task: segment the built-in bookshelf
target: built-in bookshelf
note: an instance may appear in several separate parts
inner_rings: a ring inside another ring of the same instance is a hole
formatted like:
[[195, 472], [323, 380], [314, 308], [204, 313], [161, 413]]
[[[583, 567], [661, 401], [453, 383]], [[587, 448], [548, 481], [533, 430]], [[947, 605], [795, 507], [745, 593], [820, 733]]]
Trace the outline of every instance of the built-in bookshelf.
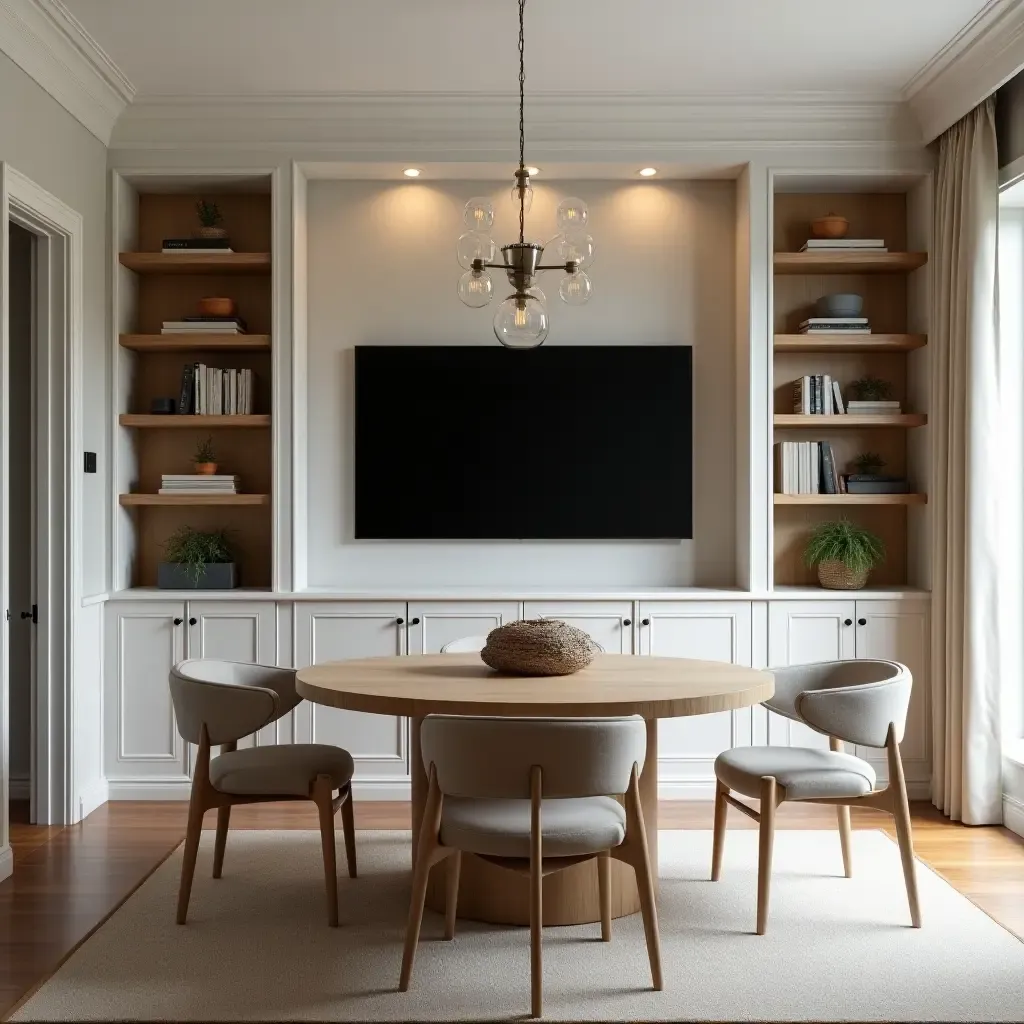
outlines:
[[[928, 501], [921, 446], [913, 436], [927, 427], [927, 410], [924, 406], [927, 342], [915, 305], [914, 275], [926, 273], [927, 254], [919, 231], [913, 232], [919, 246], [909, 246], [908, 189], [897, 187], [844, 191], [801, 190], [798, 182], [776, 187], [773, 199], [772, 375], [773, 441], [827, 441], [840, 473], [854, 472], [852, 461], [859, 453], [877, 453], [885, 462], [885, 474], [907, 479], [909, 493], [859, 494], [783, 494], [773, 477], [773, 582], [775, 587], [816, 585], [816, 571], [803, 563], [803, 550], [810, 531], [820, 522], [845, 517], [878, 534], [886, 545], [887, 559], [872, 573], [871, 586], [920, 585], [909, 552], [913, 527]], [[900, 401], [900, 412], [872, 415], [808, 415], [794, 412], [794, 381], [813, 374], [829, 375], [845, 392], [850, 382], [866, 376], [882, 378], [892, 386], [891, 398]], [[821, 296], [833, 293], [861, 294], [872, 334], [802, 334], [799, 329]], [[801, 252], [814, 219], [834, 213], [849, 219], [848, 237], [884, 239], [888, 253]]]
[[[236, 555], [241, 583], [248, 588], [269, 588], [272, 584], [273, 451], [271, 426], [272, 376], [271, 196], [269, 179], [183, 179], [178, 183], [162, 177], [149, 189], [146, 179], [121, 180], [116, 223], [118, 254], [117, 420], [120, 436], [117, 458], [119, 587], [154, 587], [165, 541], [180, 527], [226, 531]], [[164, 398], [181, 399], [184, 368], [197, 365], [252, 371], [252, 413], [247, 415], [166, 414], [153, 411], [153, 401]], [[162, 475], [193, 473], [192, 458], [198, 442], [212, 438], [220, 473], [239, 476], [239, 493], [160, 494]], [[163, 334], [163, 323], [197, 314], [199, 299], [212, 296], [233, 298], [247, 326], [246, 334]], [[161, 252], [163, 239], [191, 237], [198, 226], [195, 204], [201, 198], [218, 204], [233, 252], [218, 253]]]

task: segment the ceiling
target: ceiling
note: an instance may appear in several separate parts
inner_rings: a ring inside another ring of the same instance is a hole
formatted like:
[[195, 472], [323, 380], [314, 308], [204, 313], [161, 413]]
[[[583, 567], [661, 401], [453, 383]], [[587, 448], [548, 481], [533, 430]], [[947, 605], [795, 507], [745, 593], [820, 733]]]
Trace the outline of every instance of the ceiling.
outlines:
[[[994, 0], [531, 0], [526, 11], [528, 90], [552, 93], [665, 93], [694, 97], [803, 93], [812, 92], [899, 98], [920, 71]], [[64, 0], [65, 6], [134, 85], [137, 97], [254, 97], [285, 94], [502, 92], [516, 87], [516, 0]]]

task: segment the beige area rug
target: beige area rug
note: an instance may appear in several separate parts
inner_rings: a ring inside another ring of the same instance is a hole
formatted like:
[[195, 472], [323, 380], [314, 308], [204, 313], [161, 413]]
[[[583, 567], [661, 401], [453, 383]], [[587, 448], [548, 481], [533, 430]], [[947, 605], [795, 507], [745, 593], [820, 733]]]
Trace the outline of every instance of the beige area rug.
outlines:
[[[1024, 945], [922, 864], [918, 865], [924, 928], [911, 930], [897, 848], [882, 832], [854, 832], [854, 879], [843, 879], [837, 833], [783, 830], [777, 834], [771, 916], [767, 936], [754, 936], [757, 833], [744, 830], [728, 834], [723, 881], [709, 882], [710, 832], [669, 830], [660, 836], [661, 883], [659, 897], [665, 991], [652, 992], [640, 917], [617, 920], [611, 944], [600, 943], [598, 925], [544, 930], [545, 1018], [558, 1020], [787, 1021], [1024, 1021]], [[230, 833], [223, 880], [210, 878], [213, 832], [205, 832], [187, 927], [173, 923], [181, 848], [14, 1015], [16, 1021], [474, 1021], [525, 1018], [529, 1008], [529, 932], [462, 921], [454, 943], [441, 941], [442, 919], [428, 910], [410, 993], [396, 992], [409, 887], [409, 833], [359, 832], [360, 878], [341, 878], [342, 927], [329, 930], [325, 922], [319, 836], [314, 832], [241, 830]]]

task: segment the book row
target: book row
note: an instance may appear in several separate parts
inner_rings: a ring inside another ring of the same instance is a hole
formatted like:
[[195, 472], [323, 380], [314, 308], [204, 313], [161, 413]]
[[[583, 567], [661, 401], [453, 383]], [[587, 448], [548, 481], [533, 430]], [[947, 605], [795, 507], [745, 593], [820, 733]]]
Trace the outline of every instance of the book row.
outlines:
[[251, 369], [214, 368], [201, 363], [187, 365], [183, 368], [178, 414], [215, 415], [252, 415], [253, 409], [254, 375]]

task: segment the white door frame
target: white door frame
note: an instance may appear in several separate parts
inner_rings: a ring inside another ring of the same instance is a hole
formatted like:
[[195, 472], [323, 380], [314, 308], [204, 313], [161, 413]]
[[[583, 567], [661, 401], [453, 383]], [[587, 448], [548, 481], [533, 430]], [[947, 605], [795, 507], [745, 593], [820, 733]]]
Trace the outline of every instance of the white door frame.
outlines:
[[[0, 408], [0, 479], [9, 479], [7, 446], [9, 434], [8, 408], [3, 399], [12, 383], [9, 379], [8, 268], [8, 220], [36, 235], [38, 380], [36, 529], [37, 555], [36, 716], [35, 761], [32, 767], [35, 809], [38, 822], [59, 824], [74, 821], [74, 635], [81, 594], [80, 546], [82, 490], [74, 459], [82, 449], [82, 279], [83, 223], [80, 215], [8, 164], [0, 162]], [[9, 735], [8, 624], [0, 613], [0, 772], [0, 877], [4, 877], [10, 856], [8, 811]], [[0, 510], [0, 560], [4, 559], [10, 538], [5, 501]], [[9, 609], [8, 573], [0, 561], [0, 608]]]

